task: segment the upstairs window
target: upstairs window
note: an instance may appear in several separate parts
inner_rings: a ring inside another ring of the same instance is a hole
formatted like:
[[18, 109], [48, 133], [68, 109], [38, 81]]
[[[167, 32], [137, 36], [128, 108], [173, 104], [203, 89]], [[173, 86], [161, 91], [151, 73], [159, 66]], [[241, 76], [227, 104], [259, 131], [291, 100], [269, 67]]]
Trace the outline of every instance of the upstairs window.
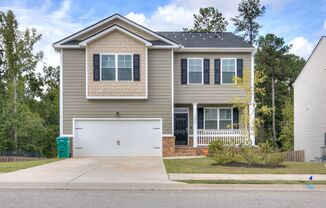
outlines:
[[115, 61], [115, 55], [102, 55], [101, 58], [101, 76], [102, 80], [116, 80], [116, 76]]
[[131, 81], [132, 79], [132, 56], [130, 55], [118, 55], [118, 80], [121, 81], [119, 80], [127, 81]]
[[230, 58], [226, 58], [222, 59], [222, 68], [221, 72], [222, 76], [222, 84], [234, 84], [235, 82], [234, 78], [236, 75], [236, 59]]
[[188, 84], [202, 84], [203, 82], [203, 59], [201, 58], [189, 58], [188, 61]]
[[132, 81], [133, 79], [133, 64], [132, 55], [130, 54], [101, 54], [101, 60], [100, 58], [101, 64], [100, 63], [101, 69], [101, 80], [104, 81]]

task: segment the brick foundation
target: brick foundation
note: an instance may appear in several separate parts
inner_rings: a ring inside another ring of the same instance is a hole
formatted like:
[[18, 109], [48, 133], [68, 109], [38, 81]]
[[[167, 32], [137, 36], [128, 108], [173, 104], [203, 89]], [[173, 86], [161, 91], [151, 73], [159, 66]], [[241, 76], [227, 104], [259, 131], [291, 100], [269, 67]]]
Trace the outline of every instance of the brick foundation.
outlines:
[[166, 136], [162, 138], [163, 142], [163, 157], [168, 157], [175, 156], [176, 147], [175, 144], [175, 137], [173, 136]]
[[187, 146], [176, 146], [175, 143], [175, 137], [173, 136], [166, 136], [162, 138], [163, 142], [163, 157], [185, 156], [203, 156], [203, 155], [207, 156], [208, 152], [208, 147], [198, 147], [196, 148], [189, 145]]

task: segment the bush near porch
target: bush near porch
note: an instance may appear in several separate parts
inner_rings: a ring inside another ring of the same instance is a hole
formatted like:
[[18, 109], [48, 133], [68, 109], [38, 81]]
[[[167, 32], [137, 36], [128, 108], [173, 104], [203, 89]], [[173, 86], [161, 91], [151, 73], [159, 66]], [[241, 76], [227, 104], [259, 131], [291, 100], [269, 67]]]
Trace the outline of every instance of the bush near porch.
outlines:
[[284, 161], [284, 157], [281, 153], [276, 151], [269, 143], [262, 143], [259, 147], [248, 145], [241, 145], [237, 146], [231, 145], [225, 145], [220, 141], [214, 141], [210, 143], [208, 150], [208, 156], [215, 160], [217, 165], [235, 166], [248, 167], [265, 167], [274, 168], [280, 165]]

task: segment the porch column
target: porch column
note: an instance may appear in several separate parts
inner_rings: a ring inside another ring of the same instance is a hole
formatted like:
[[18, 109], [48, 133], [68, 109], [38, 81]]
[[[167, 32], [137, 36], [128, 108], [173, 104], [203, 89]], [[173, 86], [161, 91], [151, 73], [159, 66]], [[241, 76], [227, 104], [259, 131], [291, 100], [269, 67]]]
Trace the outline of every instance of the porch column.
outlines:
[[198, 120], [197, 117], [197, 103], [192, 103], [193, 105], [193, 147], [197, 147], [197, 123], [198, 123], [197, 120]]
[[250, 74], [251, 82], [251, 98], [249, 106], [249, 137], [251, 141], [252, 145], [255, 145], [255, 109], [256, 103], [255, 105], [254, 87], [254, 58], [255, 52], [252, 52], [251, 57], [251, 76]]

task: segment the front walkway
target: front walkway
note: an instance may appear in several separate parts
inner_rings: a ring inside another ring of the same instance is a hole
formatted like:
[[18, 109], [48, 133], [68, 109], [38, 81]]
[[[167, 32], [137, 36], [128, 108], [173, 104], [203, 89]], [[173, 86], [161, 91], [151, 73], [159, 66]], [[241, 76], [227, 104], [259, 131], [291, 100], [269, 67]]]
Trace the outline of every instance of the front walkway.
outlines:
[[182, 180], [289, 180], [310, 181], [309, 177], [312, 176], [312, 180], [326, 180], [326, 174], [309, 174], [311, 175], [305, 174], [167, 174], [169, 175], [169, 179], [173, 181]]

